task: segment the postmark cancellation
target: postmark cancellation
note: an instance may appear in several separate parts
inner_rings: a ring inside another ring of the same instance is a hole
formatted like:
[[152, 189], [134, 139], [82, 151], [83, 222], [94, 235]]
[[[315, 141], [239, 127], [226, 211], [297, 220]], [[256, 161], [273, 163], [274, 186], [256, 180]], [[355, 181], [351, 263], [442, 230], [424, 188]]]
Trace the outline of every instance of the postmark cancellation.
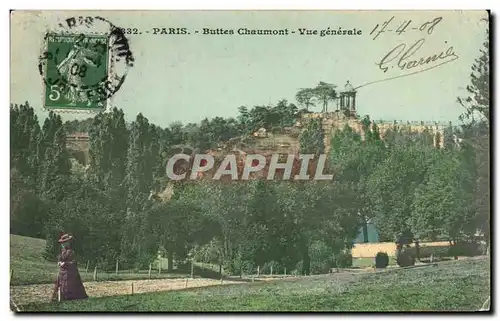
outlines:
[[39, 70], [44, 84], [43, 99], [43, 107], [49, 110], [71, 112], [101, 112], [110, 108], [112, 96], [119, 90], [125, 79], [128, 69], [133, 66], [134, 60], [127, 41], [121, 29], [116, 27], [110, 22], [103, 18], [97, 17], [72, 17], [59, 24], [58, 29], [49, 31], [45, 34], [42, 52], [39, 58]]

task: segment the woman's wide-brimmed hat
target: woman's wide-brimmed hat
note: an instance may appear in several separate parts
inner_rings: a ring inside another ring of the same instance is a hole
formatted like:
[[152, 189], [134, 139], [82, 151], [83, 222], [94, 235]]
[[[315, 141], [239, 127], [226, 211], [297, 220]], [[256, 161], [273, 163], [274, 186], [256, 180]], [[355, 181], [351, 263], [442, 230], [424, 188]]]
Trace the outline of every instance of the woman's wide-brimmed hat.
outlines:
[[65, 233], [67, 234], [63, 234], [58, 241], [60, 243], [64, 243], [69, 241], [73, 239], [73, 236], [69, 234]]

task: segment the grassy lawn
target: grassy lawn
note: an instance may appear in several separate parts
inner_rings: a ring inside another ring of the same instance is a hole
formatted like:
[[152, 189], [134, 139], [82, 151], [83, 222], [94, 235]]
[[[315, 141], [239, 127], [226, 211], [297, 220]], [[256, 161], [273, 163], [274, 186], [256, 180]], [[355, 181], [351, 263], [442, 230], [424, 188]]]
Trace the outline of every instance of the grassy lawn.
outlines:
[[[53, 283], [56, 279], [58, 271], [57, 263], [45, 260], [42, 255], [45, 248], [45, 240], [15, 235], [10, 235], [10, 269], [14, 271], [11, 281], [11, 285], [19, 285], [49, 283]], [[119, 280], [148, 279], [148, 271], [141, 271], [137, 272], [127, 271], [119, 271], [118, 276], [114, 273], [107, 273], [98, 271], [97, 278], [102, 281]], [[190, 271], [180, 271], [177, 273], [167, 273], [163, 271], [159, 275], [157, 269], [152, 271], [151, 278], [173, 278], [186, 277]], [[84, 282], [93, 280], [93, 270], [85, 273], [85, 263], [80, 263], [79, 268], [80, 274]]]
[[57, 266], [55, 263], [46, 261], [43, 257], [42, 254], [45, 248], [45, 241], [43, 240], [15, 235], [10, 235], [10, 268], [13, 272], [11, 284], [49, 283], [56, 279], [57, 271]]
[[235, 285], [219, 286], [178, 291], [150, 293], [145, 294], [99, 298], [91, 298], [87, 300], [50, 304], [43, 304], [24, 306], [24, 311], [246, 311], [463, 311], [478, 310], [490, 294], [490, 262], [484, 259], [480, 260], [442, 262], [436, 267], [430, 267], [388, 271], [380, 273], [341, 273], [324, 276], [314, 276], [291, 280], [282, 280], [263, 283], [259, 282]]

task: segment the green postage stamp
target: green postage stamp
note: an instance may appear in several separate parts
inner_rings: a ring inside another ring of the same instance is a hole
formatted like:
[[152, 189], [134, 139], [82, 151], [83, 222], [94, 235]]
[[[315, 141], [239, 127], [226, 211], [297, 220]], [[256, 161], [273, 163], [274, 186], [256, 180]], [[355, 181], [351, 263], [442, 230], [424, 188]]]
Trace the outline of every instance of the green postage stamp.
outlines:
[[107, 79], [109, 71], [108, 37], [100, 35], [85, 36], [81, 34], [74, 34], [62, 35], [51, 33], [46, 36], [46, 48], [51, 57], [47, 60], [44, 77], [45, 86], [44, 99], [44, 104], [47, 109], [80, 109], [95, 111], [105, 110], [107, 101], [101, 83]]
[[58, 24], [56, 29], [45, 33], [43, 51], [39, 59], [39, 71], [42, 77], [44, 86], [43, 99], [43, 104], [46, 109], [59, 111], [96, 112], [103, 111], [109, 108], [110, 99], [120, 88], [124, 81], [129, 68], [133, 66], [133, 56], [129, 49], [128, 41], [124, 34], [124, 29], [116, 27], [106, 19], [98, 16], [77, 16], [65, 19]]

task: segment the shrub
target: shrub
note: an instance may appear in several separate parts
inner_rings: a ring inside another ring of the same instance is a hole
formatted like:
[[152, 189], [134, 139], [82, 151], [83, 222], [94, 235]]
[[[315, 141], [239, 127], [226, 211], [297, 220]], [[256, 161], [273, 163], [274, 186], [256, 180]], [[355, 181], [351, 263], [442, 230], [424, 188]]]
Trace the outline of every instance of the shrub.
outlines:
[[415, 257], [412, 255], [410, 250], [408, 249], [401, 249], [403, 250], [399, 251], [398, 252], [396, 259], [398, 266], [403, 267], [411, 266], [415, 264]]
[[385, 252], [378, 252], [376, 255], [375, 260], [375, 264], [376, 268], [385, 268], [388, 266], [389, 262], [389, 257], [387, 253]]
[[233, 260], [229, 261], [228, 260], [224, 266], [224, 272], [229, 274], [236, 275], [251, 275], [256, 274], [257, 268], [255, 267], [253, 262], [242, 259], [241, 256], [236, 256]]
[[[420, 245], [420, 259], [427, 258], [429, 258], [431, 255], [435, 258], [433, 259], [446, 257], [448, 256], [449, 246], [447, 245], [442, 246], [442, 245], [438, 246], [424, 245]], [[415, 257], [416, 257], [416, 251], [415, 247], [411, 247], [413, 248], [408, 249], [411, 254]]]
[[335, 255], [335, 266], [333, 267], [342, 268], [348, 268], [352, 267], [353, 261], [352, 255], [351, 253], [347, 253], [341, 252]]
[[454, 245], [449, 248], [448, 253], [449, 256], [474, 256], [481, 255], [482, 253], [481, 248], [479, 243], [471, 242], [462, 242]]
[[[422, 242], [420, 245], [420, 259], [428, 258], [432, 255], [434, 259], [439, 258], [441, 258], [449, 256], [448, 252], [451, 246], [447, 245], [428, 245], [430, 244], [422, 245]], [[407, 251], [416, 258], [417, 256], [417, 251], [415, 245], [414, 247], [408, 248]]]

